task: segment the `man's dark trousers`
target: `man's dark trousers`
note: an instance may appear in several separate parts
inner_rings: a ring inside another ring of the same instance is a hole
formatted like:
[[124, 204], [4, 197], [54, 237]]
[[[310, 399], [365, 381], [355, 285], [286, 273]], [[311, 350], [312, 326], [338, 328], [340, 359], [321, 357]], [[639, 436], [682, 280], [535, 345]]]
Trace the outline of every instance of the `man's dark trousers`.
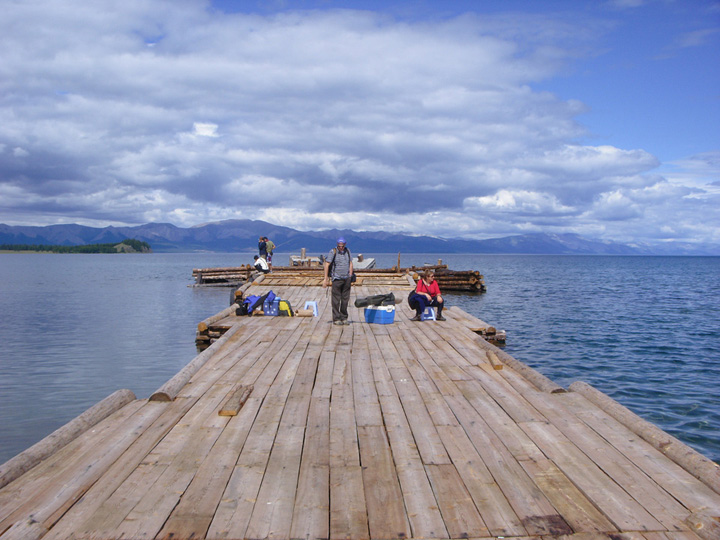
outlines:
[[348, 320], [348, 311], [347, 311], [351, 290], [351, 277], [344, 279], [336, 279], [332, 281], [332, 305], [333, 321], [344, 320]]

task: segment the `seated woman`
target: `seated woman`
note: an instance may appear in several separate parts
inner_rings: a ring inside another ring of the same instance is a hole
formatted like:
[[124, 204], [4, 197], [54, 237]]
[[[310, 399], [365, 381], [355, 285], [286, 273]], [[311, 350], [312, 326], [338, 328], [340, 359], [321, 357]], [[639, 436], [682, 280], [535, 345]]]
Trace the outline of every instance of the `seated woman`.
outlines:
[[422, 314], [428, 306], [437, 308], [436, 320], [443, 321], [447, 320], [442, 315], [442, 311], [444, 306], [444, 302], [440, 292], [439, 286], [435, 280], [435, 275], [433, 270], [425, 270], [422, 278], [418, 281], [415, 292], [409, 300], [410, 307], [416, 310], [416, 316], [410, 319], [414, 321], [420, 321]]

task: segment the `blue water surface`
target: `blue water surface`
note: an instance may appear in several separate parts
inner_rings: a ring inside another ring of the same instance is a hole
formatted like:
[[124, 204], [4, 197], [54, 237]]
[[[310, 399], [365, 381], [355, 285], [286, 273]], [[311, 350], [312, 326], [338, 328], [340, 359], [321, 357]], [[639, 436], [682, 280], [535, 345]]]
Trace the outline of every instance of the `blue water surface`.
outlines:
[[[448, 305], [455, 305], [508, 332], [506, 351], [565, 387], [578, 379], [589, 383], [717, 462], [720, 456], [720, 258], [484, 255], [426, 255], [402, 255], [401, 265], [444, 262], [454, 269], [473, 269], [485, 274], [487, 294], [446, 294]], [[0, 463], [27, 448], [117, 389], [129, 388], [140, 398], [147, 397], [197, 355], [194, 342], [197, 323], [228, 306], [229, 288], [192, 288], [192, 268], [234, 266], [252, 261], [250, 254], [186, 254], [100, 255], [0, 254]], [[398, 254], [372, 254], [383, 268], [396, 265]], [[287, 255], [276, 254], [276, 263], [287, 261]]]

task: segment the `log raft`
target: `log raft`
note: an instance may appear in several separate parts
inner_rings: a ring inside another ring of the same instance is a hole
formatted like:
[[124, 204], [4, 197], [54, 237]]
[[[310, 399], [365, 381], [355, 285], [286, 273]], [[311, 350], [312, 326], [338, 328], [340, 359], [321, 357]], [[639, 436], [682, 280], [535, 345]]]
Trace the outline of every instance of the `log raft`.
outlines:
[[[387, 269], [376, 268], [366, 269], [356, 269], [356, 275], [360, 277], [380, 274], [393, 275], [400, 275], [411, 274], [416, 283], [425, 269], [434, 269], [437, 282], [443, 292], [466, 292], [479, 293], [486, 292], [484, 277], [479, 271], [471, 270], [451, 270], [440, 259], [436, 265], [413, 266], [402, 268], [398, 266]], [[254, 278], [258, 273], [252, 265], [243, 265], [238, 267], [193, 269], [192, 274], [195, 279], [196, 285], [209, 286], [215, 285], [226, 286], [236, 286]], [[323, 265], [312, 265], [310, 266], [273, 266], [272, 274], [287, 274], [293, 276], [303, 273], [309, 276], [323, 275]]]
[[[350, 306], [351, 325], [331, 325], [330, 298], [320, 285], [279, 285], [270, 279], [248, 284], [247, 294], [263, 294], [270, 289], [300, 308], [308, 301], [317, 302], [318, 317], [240, 317], [220, 312], [218, 316], [230, 329], [157, 392], [161, 400], [121, 398], [68, 438], [48, 446], [33, 464], [20, 455], [14, 472], [0, 466], [7, 483], [0, 488], [0, 539], [138, 538], [155, 539], [245, 538], [252, 539], [374, 539], [659, 540], [717, 540], [720, 515], [720, 470], [717, 465], [586, 384], [576, 382], [566, 390], [483, 339], [475, 330], [490, 326], [453, 305], [445, 308], [446, 321], [410, 321], [413, 312], [397, 305], [393, 324], [365, 324], [362, 311]], [[367, 280], [352, 293], [366, 297], [387, 292], [388, 286]], [[391, 290], [399, 297], [411, 287], [407, 280]]]

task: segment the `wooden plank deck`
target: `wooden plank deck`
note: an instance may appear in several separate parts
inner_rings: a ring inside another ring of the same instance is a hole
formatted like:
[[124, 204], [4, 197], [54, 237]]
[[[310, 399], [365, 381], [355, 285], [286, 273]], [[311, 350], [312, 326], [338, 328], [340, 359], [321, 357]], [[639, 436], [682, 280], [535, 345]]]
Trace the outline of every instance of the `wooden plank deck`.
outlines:
[[[0, 539], [234, 538], [269, 539], [549, 538], [651, 540], [705, 540], [716, 537], [720, 507], [717, 478], [698, 478], [580, 393], [542, 391], [509, 364], [495, 365], [505, 354], [481, 342], [471, 329], [485, 324], [455, 307], [446, 308], [447, 322], [413, 322], [406, 303], [398, 305], [394, 325], [366, 325], [361, 310], [350, 307], [352, 325], [332, 326], [328, 293], [311, 278], [300, 282], [269, 278], [249, 291], [261, 294], [270, 289], [300, 309], [306, 300], [318, 301], [320, 317], [229, 317], [217, 323], [234, 329], [204, 353], [206, 361], [171, 401], [133, 400], [0, 490]], [[400, 299], [407, 295], [406, 282], [365, 280], [353, 289], [353, 298], [394, 291]]]

